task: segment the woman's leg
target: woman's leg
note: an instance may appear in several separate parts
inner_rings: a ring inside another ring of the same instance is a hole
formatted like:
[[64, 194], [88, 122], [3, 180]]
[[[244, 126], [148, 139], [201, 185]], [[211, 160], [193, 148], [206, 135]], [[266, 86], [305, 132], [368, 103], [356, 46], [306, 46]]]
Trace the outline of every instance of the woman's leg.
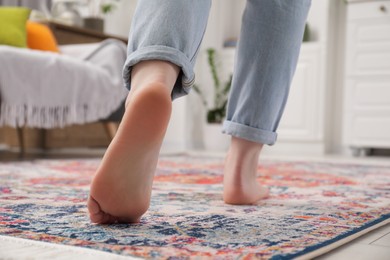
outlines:
[[233, 204], [243, 204], [252, 203], [268, 195], [267, 190], [259, 185], [256, 180], [258, 157], [262, 148], [263, 144], [274, 145], [277, 136], [276, 131], [287, 100], [289, 89], [296, 66], [302, 40], [306, 20], [311, 0], [248, 0], [243, 17], [232, 88], [230, 95], [227, 112], [227, 118], [223, 126], [223, 132], [233, 136], [230, 148], [228, 153], [225, 167], [224, 190], [224, 201]]
[[124, 68], [124, 78], [130, 91], [126, 103], [126, 110], [117, 133], [107, 150], [92, 182], [88, 204], [91, 221], [97, 223], [132, 222], [138, 222], [149, 206], [153, 179], [162, 142], [169, 120], [171, 112], [171, 99], [184, 95], [188, 92], [194, 78], [193, 67], [195, 59], [206, 25], [211, 0], [140, 0], [133, 21], [128, 48], [129, 55]]

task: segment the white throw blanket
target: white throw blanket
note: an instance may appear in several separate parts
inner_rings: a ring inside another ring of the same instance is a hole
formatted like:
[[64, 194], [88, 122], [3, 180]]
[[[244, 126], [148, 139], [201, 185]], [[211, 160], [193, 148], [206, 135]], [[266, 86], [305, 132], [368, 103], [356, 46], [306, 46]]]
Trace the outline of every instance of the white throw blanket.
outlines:
[[126, 47], [124, 43], [111, 39], [97, 44], [85, 44], [65, 46], [61, 47], [61, 54], [4, 46], [0, 46], [0, 126], [8, 125], [12, 127], [25, 126], [29, 127], [48, 128], [62, 127], [73, 124], [82, 124], [97, 121], [105, 118], [115, 111], [125, 99], [127, 91], [123, 85], [122, 74], [122, 68], [126, 58]]

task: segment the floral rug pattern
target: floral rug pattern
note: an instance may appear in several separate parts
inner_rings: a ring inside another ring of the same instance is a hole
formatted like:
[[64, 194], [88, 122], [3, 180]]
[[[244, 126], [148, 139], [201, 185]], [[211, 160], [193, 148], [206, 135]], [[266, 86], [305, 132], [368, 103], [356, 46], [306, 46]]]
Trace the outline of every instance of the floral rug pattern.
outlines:
[[308, 253], [390, 218], [390, 167], [319, 162], [263, 161], [258, 167], [258, 180], [272, 189], [270, 198], [249, 206], [233, 206], [224, 204], [222, 200], [222, 182], [223, 160], [214, 158], [179, 156], [161, 158], [156, 173], [151, 207], [139, 224], [94, 225], [89, 222], [86, 205], [89, 184], [100, 160], [40, 160], [28, 162], [0, 163], [0, 235], [4, 235], [61, 244], [84, 247], [118, 254], [157, 259], [187, 259], [191, 258], [232, 259], [288, 259]]

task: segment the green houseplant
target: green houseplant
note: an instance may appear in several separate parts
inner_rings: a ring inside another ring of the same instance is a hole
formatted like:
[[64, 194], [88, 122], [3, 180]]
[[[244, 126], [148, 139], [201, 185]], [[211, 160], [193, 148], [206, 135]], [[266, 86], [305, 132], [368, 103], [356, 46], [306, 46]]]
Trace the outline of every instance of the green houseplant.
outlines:
[[89, 15], [92, 17], [100, 17], [103, 15], [105, 15], [111, 12], [115, 9], [117, 5], [120, 0], [88, 0]]
[[84, 18], [84, 26], [87, 28], [102, 32], [103, 32], [104, 26], [104, 21], [102, 17], [103, 16], [108, 14], [114, 10], [120, 0], [88, 0], [89, 16], [89, 17]]
[[226, 108], [228, 100], [228, 96], [232, 81], [232, 77], [231, 74], [226, 82], [222, 83], [218, 72], [217, 53], [215, 49], [209, 48], [207, 51], [207, 60], [210, 70], [212, 78], [214, 94], [212, 99], [207, 99], [205, 93], [196, 84], [193, 89], [199, 96], [204, 106], [207, 110], [205, 124], [203, 124], [203, 132], [204, 148], [209, 151], [217, 151], [219, 152], [226, 151], [229, 145], [229, 136], [221, 134], [221, 126], [226, 114]]
[[226, 107], [228, 99], [228, 94], [231, 86], [232, 80], [232, 75], [230, 75], [229, 80], [222, 84], [217, 70], [216, 59], [216, 50], [210, 47], [207, 51], [208, 64], [209, 64], [214, 86], [214, 96], [213, 103], [214, 104], [210, 105], [203, 92], [197, 85], [193, 86], [194, 91], [199, 94], [203, 104], [207, 108], [206, 121], [209, 123], [221, 123], [225, 117], [226, 113]]
[[103, 2], [101, 3], [100, 8], [101, 12], [103, 15], [107, 14], [111, 12], [115, 9], [117, 4], [120, 0], [110, 0], [112, 1]]

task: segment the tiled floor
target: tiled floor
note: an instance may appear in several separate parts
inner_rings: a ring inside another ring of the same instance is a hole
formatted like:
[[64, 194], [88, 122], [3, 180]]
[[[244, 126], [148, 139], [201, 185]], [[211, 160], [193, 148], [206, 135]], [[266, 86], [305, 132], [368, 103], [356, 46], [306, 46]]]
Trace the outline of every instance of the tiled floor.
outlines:
[[354, 240], [349, 243], [338, 248], [326, 254], [315, 259], [320, 260], [390, 260], [390, 224], [388, 224], [363, 236]]
[[[320, 260], [390, 260], [390, 224], [387, 224], [352, 241], [315, 259]], [[24, 157], [20, 157], [17, 151], [0, 151], [0, 161], [13, 161], [39, 159], [81, 158], [99, 158], [104, 154], [104, 149], [78, 149], [74, 150], [64, 150], [45, 152], [35, 151], [27, 153]], [[385, 164], [390, 166], [390, 161], [389, 157], [381, 158], [374, 158], [376, 157], [362, 159], [337, 157], [333, 156], [324, 156], [326, 157], [308, 158], [311, 160], [336, 160], [360, 163], [376, 163]], [[80, 251], [74, 255], [76, 256], [80, 256]], [[203, 154], [201, 153], [197, 152], [194, 154]], [[274, 158], [278, 160], [282, 158]], [[103, 258], [107, 260], [111, 258]], [[13, 259], [12, 257], [6, 259]], [[114, 256], [113, 259], [117, 259]]]

